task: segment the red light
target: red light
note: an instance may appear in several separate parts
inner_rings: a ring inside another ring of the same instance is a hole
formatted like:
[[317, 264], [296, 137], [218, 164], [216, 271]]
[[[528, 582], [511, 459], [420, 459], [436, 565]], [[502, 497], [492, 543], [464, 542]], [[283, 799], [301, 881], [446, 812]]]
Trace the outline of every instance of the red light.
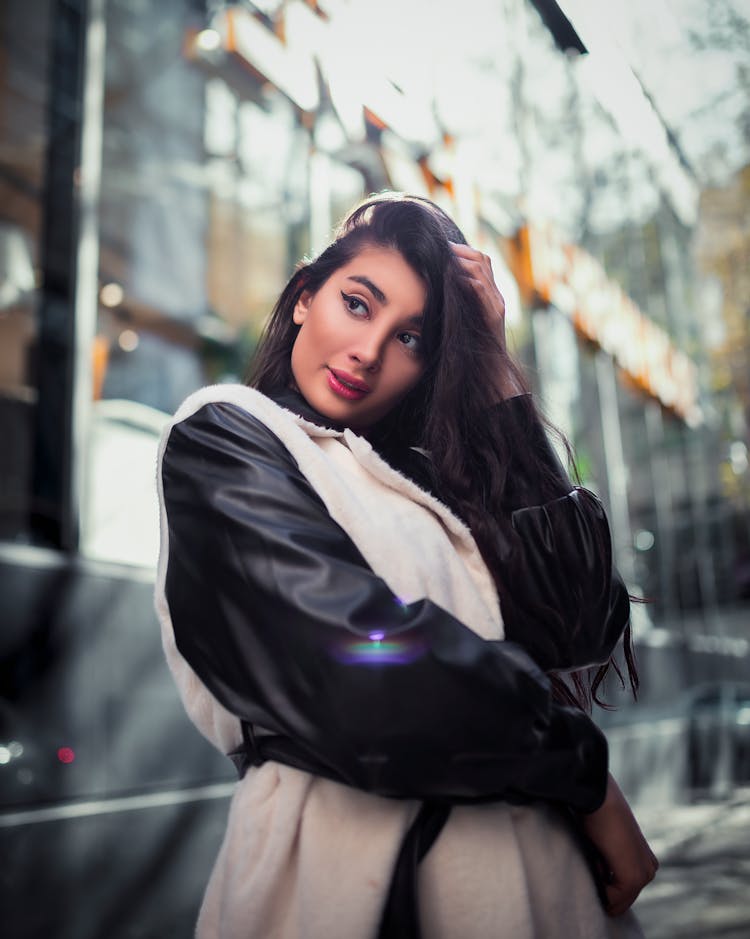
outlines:
[[75, 754], [72, 748], [68, 747], [62, 747], [57, 750], [57, 756], [59, 761], [65, 764], [69, 764], [73, 762], [75, 758]]

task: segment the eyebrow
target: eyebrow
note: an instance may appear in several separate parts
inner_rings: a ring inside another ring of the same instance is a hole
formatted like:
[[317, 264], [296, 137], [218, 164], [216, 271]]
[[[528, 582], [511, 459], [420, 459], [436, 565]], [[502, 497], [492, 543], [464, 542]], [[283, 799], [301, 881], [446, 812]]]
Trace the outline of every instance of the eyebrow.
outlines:
[[387, 302], [387, 298], [381, 289], [371, 281], [368, 277], [359, 275], [349, 275], [348, 279], [364, 285], [380, 303], [383, 304]]
[[[386, 296], [380, 288], [367, 277], [362, 275], [348, 275], [348, 280], [352, 280], [365, 286], [381, 304], [385, 304], [387, 300]], [[423, 314], [416, 314], [408, 318], [408, 325], [413, 326], [422, 326], [424, 319]]]

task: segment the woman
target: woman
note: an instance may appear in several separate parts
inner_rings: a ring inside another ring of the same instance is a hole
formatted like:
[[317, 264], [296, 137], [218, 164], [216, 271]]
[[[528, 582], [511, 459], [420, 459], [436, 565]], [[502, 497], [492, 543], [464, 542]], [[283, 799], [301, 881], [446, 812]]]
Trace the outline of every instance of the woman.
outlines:
[[[385, 193], [357, 206], [323, 254], [298, 269], [278, 300], [257, 355], [250, 386], [214, 386], [189, 397], [166, 432], [161, 449], [162, 546], [156, 596], [166, 654], [189, 715], [209, 740], [234, 759], [242, 776], [230, 808], [227, 831], [199, 913], [198, 936], [224, 939], [364, 937], [589, 937], [641, 935], [628, 909], [657, 864], [608, 770], [606, 742], [560, 674], [607, 661], [628, 623], [628, 595], [613, 569], [607, 521], [595, 496], [573, 487], [551, 450], [524, 381], [505, 349], [504, 306], [486, 258], [470, 247], [449, 217], [428, 200]], [[600, 901], [585, 853], [602, 872]]]

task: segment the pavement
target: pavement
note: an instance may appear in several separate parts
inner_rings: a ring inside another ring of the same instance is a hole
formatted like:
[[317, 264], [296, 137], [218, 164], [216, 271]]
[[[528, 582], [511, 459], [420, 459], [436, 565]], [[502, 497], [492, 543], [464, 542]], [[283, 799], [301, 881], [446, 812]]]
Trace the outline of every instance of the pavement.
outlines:
[[750, 787], [736, 790], [724, 800], [687, 805], [635, 810], [643, 831], [660, 861], [660, 869], [654, 882], [645, 889], [634, 906], [647, 939], [750, 939]]

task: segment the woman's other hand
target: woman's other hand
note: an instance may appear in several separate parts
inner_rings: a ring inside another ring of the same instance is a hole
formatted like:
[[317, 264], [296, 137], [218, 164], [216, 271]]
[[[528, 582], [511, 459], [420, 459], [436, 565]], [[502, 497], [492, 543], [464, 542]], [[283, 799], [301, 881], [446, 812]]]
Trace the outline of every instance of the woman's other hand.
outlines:
[[660, 863], [649, 846], [626, 800], [610, 773], [604, 802], [598, 810], [582, 817], [584, 831], [601, 856], [604, 867], [605, 891], [608, 903], [607, 912], [613, 916], [621, 915], [632, 905], [643, 888], [654, 879]]
[[498, 345], [504, 351], [506, 347], [505, 328], [505, 301], [495, 282], [490, 257], [471, 246], [451, 242], [451, 247], [466, 277], [471, 283], [479, 298], [483, 308], [487, 325], [494, 336]]
[[451, 247], [465, 276], [475, 291], [482, 307], [487, 327], [494, 338], [498, 351], [498, 361], [496, 390], [501, 400], [524, 392], [525, 389], [520, 386], [513, 375], [509, 374], [502, 357], [506, 351], [505, 308], [505, 301], [495, 281], [489, 256], [468, 245], [451, 242]]

